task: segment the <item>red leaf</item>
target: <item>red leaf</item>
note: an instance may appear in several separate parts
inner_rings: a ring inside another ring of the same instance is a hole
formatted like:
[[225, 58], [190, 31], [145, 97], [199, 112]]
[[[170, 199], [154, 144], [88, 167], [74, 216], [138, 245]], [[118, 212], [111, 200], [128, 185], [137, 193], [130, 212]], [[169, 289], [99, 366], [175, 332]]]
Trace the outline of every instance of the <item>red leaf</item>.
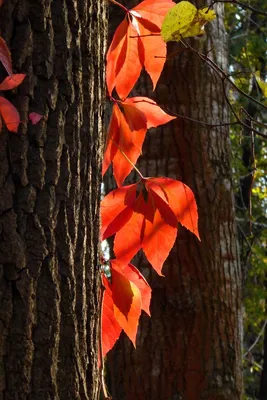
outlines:
[[141, 307], [150, 317], [150, 310], [149, 310], [151, 298], [151, 288], [144, 277], [140, 272], [134, 265], [121, 263], [121, 261], [116, 259], [111, 261], [113, 264], [115, 263], [120, 266], [120, 267], [123, 272], [124, 276], [136, 285], [140, 291], [142, 304], [141, 303]]
[[44, 117], [44, 116], [35, 112], [33, 112], [29, 114], [29, 118], [34, 126], [35, 125]]
[[[144, 1], [140, 3], [132, 9], [137, 11], [141, 14], [140, 10], [150, 12], [152, 15], [149, 17], [153, 18], [153, 14], [159, 16], [164, 17], [169, 9], [173, 7], [176, 4], [171, 0], [144, 0]], [[164, 18], [162, 18], [161, 23], [163, 19]]]
[[8, 47], [6, 43], [2, 37], [0, 37], [0, 60], [5, 68], [9, 75], [12, 75], [12, 66], [11, 55]]
[[131, 104], [137, 109], [144, 113], [147, 121], [147, 128], [157, 127], [160, 125], [165, 124], [176, 118], [167, 114], [158, 106], [156, 102], [149, 98], [145, 97], [137, 96], [138, 97], [127, 98], [123, 104], [125, 109], [125, 104]]
[[102, 281], [105, 288], [103, 301], [102, 320], [102, 352], [104, 357], [107, 353], [113, 347], [119, 336], [122, 329], [123, 329], [135, 346], [135, 342], [139, 319], [142, 309], [150, 315], [149, 310], [151, 295], [151, 289], [143, 276], [133, 265], [129, 264], [125, 265], [116, 259], [110, 261], [111, 275], [111, 285], [106, 277], [102, 274]]
[[161, 36], [155, 31], [151, 31], [145, 23], [141, 18], [140, 23], [140, 39], [142, 43], [144, 50], [144, 66], [146, 71], [150, 77], [153, 83], [153, 90], [155, 90], [156, 85], [163, 69], [166, 60], [167, 52], [166, 44], [163, 40]]
[[8, 130], [12, 132], [17, 133], [18, 127], [20, 122], [20, 118], [19, 114], [17, 110], [8, 100], [3, 97], [0, 96], [0, 113]]
[[128, 27], [128, 20], [125, 18], [121, 24], [118, 27], [114, 34], [113, 39], [109, 48], [106, 59], [107, 60], [106, 75], [106, 79], [109, 95], [111, 95], [114, 88], [116, 84], [116, 77], [121, 68], [124, 61], [125, 56], [126, 52], [126, 48], [125, 44], [127, 31]]
[[114, 104], [111, 117], [110, 123], [109, 125], [107, 138], [106, 147], [104, 155], [102, 170], [102, 175], [104, 175], [112, 161], [113, 160], [115, 155], [118, 150], [118, 146], [120, 138], [119, 132], [120, 126], [120, 112], [119, 108], [117, 104]]
[[132, 212], [131, 218], [117, 231], [114, 241], [114, 251], [116, 258], [120, 259], [123, 263], [128, 263], [142, 247], [142, 229], [144, 221], [144, 216], [140, 213]]
[[[117, 258], [123, 263], [128, 263], [140, 249], [143, 249], [147, 258], [155, 270], [160, 274], [163, 264], [167, 257], [175, 241], [177, 232], [177, 222], [179, 222], [192, 232], [199, 238], [197, 223], [198, 219], [197, 208], [193, 193], [190, 188], [180, 182], [167, 178], [148, 178], [143, 182], [124, 188], [117, 189], [110, 193], [101, 208], [101, 213], [104, 224], [105, 238], [116, 234], [114, 241], [114, 251]], [[125, 200], [127, 191], [132, 194], [133, 188], [139, 193], [137, 197], [132, 195], [131, 200], [126, 203]], [[109, 204], [111, 210], [115, 211], [110, 213], [106, 204]], [[108, 220], [108, 224], [104, 221]]]
[[[101, 202], [101, 222], [102, 220], [101, 234], [102, 240], [103, 240], [111, 236], [116, 232], [128, 221], [131, 216], [132, 212], [132, 207], [130, 207], [134, 204], [136, 193], [136, 185], [134, 184], [132, 185], [126, 186], [113, 191], [108, 194], [104, 198]], [[124, 214], [126, 209], [129, 214]]]
[[149, 188], [160, 196], [169, 206], [176, 216], [178, 222], [179, 222], [189, 230], [196, 235], [199, 240], [200, 240], [198, 229], [198, 218], [197, 207], [193, 192], [190, 188], [183, 183], [169, 178], [151, 178], [147, 180], [146, 184]]
[[106, 277], [102, 274], [102, 281], [105, 288], [103, 301], [102, 320], [102, 330], [101, 334], [102, 338], [102, 348], [103, 358], [107, 354], [109, 350], [111, 350], [119, 337], [122, 329], [118, 323], [114, 315], [114, 310], [113, 303], [112, 292], [110, 288], [110, 285]]
[[[116, 182], [118, 186], [121, 186], [126, 177], [129, 175], [133, 167], [127, 158], [134, 164], [135, 164], [140, 154], [146, 131], [146, 125], [145, 118], [142, 113], [138, 111], [140, 118], [135, 121], [134, 122], [128, 109], [126, 117], [119, 109], [117, 105], [115, 105], [115, 114], [112, 118], [113, 120], [110, 125], [108, 135], [108, 141], [106, 151], [104, 157], [104, 163], [103, 172], [105, 172], [112, 161], [113, 163], [113, 171]], [[130, 130], [129, 123], [134, 128], [138, 128], [138, 130]], [[137, 111], [133, 114], [137, 115]], [[142, 128], [142, 120], [144, 125]], [[126, 157], [122, 154], [126, 154]], [[128, 123], [126, 120], [127, 117]]]
[[158, 209], [156, 209], [153, 221], [146, 220], [144, 236], [142, 246], [145, 254], [148, 260], [159, 275], [162, 275], [161, 270], [164, 263], [169, 253], [175, 242], [177, 234], [177, 228], [169, 225], [165, 223], [164, 219], [162, 218]]
[[[125, 130], [127, 133], [129, 128], [132, 134], [131, 139], [132, 144], [139, 150], [138, 156], [140, 155], [147, 130], [147, 119], [145, 114], [134, 105], [129, 104], [125, 102], [120, 103], [123, 107], [125, 120], [128, 126]], [[122, 129], [122, 139], [124, 132]], [[132, 159], [130, 154], [131, 161], [135, 164]]]
[[123, 329], [135, 347], [136, 333], [137, 335], [138, 324], [139, 318], [141, 314], [141, 296], [140, 292], [138, 288], [134, 283], [130, 281], [125, 277], [123, 272], [117, 264], [111, 261], [111, 267], [112, 281], [111, 285], [112, 295], [114, 306], [114, 315], [119, 324]]
[[[113, 110], [108, 132], [107, 144], [104, 157], [102, 173], [104, 174], [112, 161], [113, 164], [113, 172], [117, 185], [120, 187], [133, 168], [131, 164], [135, 164], [142, 150], [142, 146], [145, 138], [147, 127], [155, 127], [161, 124], [165, 124], [175, 118], [167, 114], [152, 100], [146, 97], [132, 97], [120, 103], [123, 108], [124, 115], [120, 110], [117, 104], [115, 104]], [[132, 162], [130, 163], [127, 158]]]
[[24, 74], [12, 74], [4, 79], [4, 80], [0, 85], [0, 90], [8, 90], [13, 89], [20, 85], [24, 79], [26, 75]]
[[115, 87], [120, 98], [126, 98], [138, 79], [143, 65], [153, 81], [154, 89], [160, 75], [166, 59], [166, 44], [163, 40], [160, 35], [161, 26], [164, 18], [169, 9], [175, 5], [172, 1], [166, 0], [153, 1], [149, 0], [145, 0], [129, 12], [129, 14], [119, 26], [116, 31], [107, 55], [107, 85], [110, 96]]
[[123, 107], [125, 118], [126, 121], [129, 127], [132, 132], [135, 132], [140, 134], [142, 131], [147, 129], [147, 120], [146, 116], [143, 112], [143, 111], [139, 109], [133, 103], [133, 106], [130, 102], [124, 101], [126, 102], [120, 102]]
[[[143, 61], [143, 51], [141, 43], [139, 38], [138, 33], [132, 23], [129, 23], [126, 36], [126, 40], [124, 44], [126, 50], [122, 49], [122, 53], [118, 59], [116, 70], [116, 76], [115, 80], [116, 90], [120, 98], [126, 98], [138, 79], [140, 75], [142, 69]], [[119, 68], [122, 63], [121, 69]]]
[[164, 201], [163, 201], [155, 194], [148, 192], [146, 201], [142, 206], [142, 208], [146, 217], [144, 227], [144, 231], [142, 241], [142, 248], [148, 260], [160, 276], [161, 274], [162, 266], [175, 242], [177, 231], [177, 222], [175, 216], [172, 211]]

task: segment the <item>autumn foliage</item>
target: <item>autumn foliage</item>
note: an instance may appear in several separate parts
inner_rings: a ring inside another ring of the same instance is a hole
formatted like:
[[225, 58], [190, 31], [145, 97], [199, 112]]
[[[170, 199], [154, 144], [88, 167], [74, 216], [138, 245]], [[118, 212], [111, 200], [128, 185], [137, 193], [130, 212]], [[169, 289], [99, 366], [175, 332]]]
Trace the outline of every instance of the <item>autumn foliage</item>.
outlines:
[[[123, 6], [125, 17], [117, 29], [107, 53], [106, 82], [109, 97], [113, 104], [113, 109], [107, 135], [102, 171], [103, 176], [111, 165], [118, 188], [107, 194], [101, 202], [101, 216], [102, 222], [101, 235], [102, 241], [114, 235], [114, 253], [116, 258], [112, 260], [105, 260], [104, 264], [109, 267], [107, 275], [102, 271], [101, 354], [101, 360], [114, 345], [123, 329], [134, 345], [142, 309], [150, 316], [151, 288], [137, 268], [130, 263], [134, 256], [141, 250], [157, 273], [162, 276], [162, 267], [176, 239], [179, 223], [188, 229], [199, 239], [197, 206], [192, 190], [183, 183], [166, 177], [144, 177], [135, 166], [141, 153], [147, 130], [167, 123], [175, 119], [160, 108], [154, 100], [142, 96], [128, 97], [138, 79], [143, 68], [150, 77], [155, 88], [162, 71], [166, 58], [166, 43], [162, 35], [162, 24], [167, 13], [176, 6], [171, 0], [145, 0], [129, 11]], [[8, 75], [0, 84], [0, 91], [14, 90], [25, 80], [25, 74], [13, 74], [10, 52], [4, 39], [0, 37], [0, 59]], [[0, 131], [3, 121], [9, 131], [17, 133], [20, 122], [19, 111], [1, 94], [0, 99]], [[199, 32], [208, 18], [183, 2], [178, 3], [190, 11], [187, 23], [183, 28], [187, 32]], [[133, 185], [121, 186], [134, 167], [137, 171], [141, 179]], [[44, 116], [32, 111], [28, 116], [32, 124], [37, 124]], [[174, 24], [172, 36], [181, 38], [181, 31]], [[191, 23], [198, 24], [195, 28]], [[113, 97], [116, 90], [117, 98]]]
[[[12, 70], [12, 66], [11, 55], [6, 43], [2, 37], [0, 37], [0, 59], [8, 75], [0, 85], [0, 91], [12, 90], [21, 84], [25, 77], [25, 74], [13, 74]], [[2, 128], [2, 122], [3, 120], [8, 130], [15, 133], [17, 132], [20, 121], [19, 113], [15, 107], [4, 97], [0, 95], [0, 132]]]
[[[166, 44], [161, 35], [162, 24], [166, 14], [176, 5], [171, 0], [145, 0], [129, 11], [123, 6], [126, 16], [116, 30], [107, 54], [106, 82], [109, 98], [114, 103], [107, 134], [102, 173], [105, 174], [111, 164], [113, 168], [113, 174], [118, 188], [107, 194], [101, 202], [101, 218], [102, 222], [101, 235], [102, 240], [114, 236], [114, 253], [116, 258], [106, 262], [109, 266], [109, 277], [102, 273], [103, 292], [101, 345], [102, 349], [102, 358], [113, 347], [123, 329], [134, 345], [136, 337], [141, 309], [150, 315], [149, 309], [151, 290], [143, 276], [130, 262], [141, 249], [151, 265], [159, 275], [162, 275], [162, 267], [176, 239], [179, 223], [188, 229], [199, 239], [197, 206], [192, 190], [183, 183], [166, 177], [144, 177], [135, 165], [141, 153], [147, 130], [169, 122], [176, 118], [163, 111], [155, 101], [146, 97], [128, 97], [144, 68], [151, 79], [155, 89], [166, 59]], [[187, 30], [196, 31], [191, 23], [200, 24], [197, 12], [186, 2], [180, 2], [189, 9]], [[136, 184], [121, 186], [134, 167], [141, 178]], [[114, 90], [118, 95], [114, 99]]]
[[[4, 39], [0, 36], [0, 60], [6, 71], [8, 75], [0, 84], [0, 91], [4, 91], [11, 90], [16, 88], [22, 83], [25, 78], [26, 74], [14, 74], [13, 72], [11, 56], [9, 49]], [[3, 121], [7, 128], [10, 132], [17, 133], [20, 122], [20, 117], [18, 112], [14, 105], [2, 95], [0, 97], [0, 131], [1, 133]], [[39, 117], [38, 121], [36, 119], [32, 119], [30, 113], [29, 118], [33, 124], [37, 123], [42, 117], [42, 115], [35, 113], [38, 119]], [[2, 4], [4, 0], [0, 0], [0, 7]]]

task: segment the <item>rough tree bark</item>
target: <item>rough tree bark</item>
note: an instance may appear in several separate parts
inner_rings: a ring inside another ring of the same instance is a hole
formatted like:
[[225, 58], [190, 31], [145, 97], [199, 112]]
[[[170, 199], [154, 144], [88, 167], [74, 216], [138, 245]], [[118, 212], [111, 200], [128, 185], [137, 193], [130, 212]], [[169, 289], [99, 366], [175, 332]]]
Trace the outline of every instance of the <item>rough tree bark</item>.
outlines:
[[[83, 399], [93, 400], [98, 398], [97, 342], [98, 330], [98, 292], [99, 286], [98, 259], [100, 176], [102, 141], [105, 37], [106, 27], [106, 4], [101, 0], [7, 0], [1, 8], [1, 35], [5, 38], [11, 49], [14, 71], [27, 73], [25, 81], [11, 98], [19, 110], [22, 122], [18, 135], [4, 132], [0, 135], [0, 339], [0, 399], [13, 399]], [[43, 119], [36, 127], [27, 122], [29, 113], [34, 111], [44, 115]]]
[[[181, 180], [191, 187], [195, 194], [199, 210], [200, 243], [191, 233], [180, 227], [176, 244], [164, 266], [165, 278], [157, 276], [141, 255], [139, 259], [139, 266], [153, 288], [150, 319], [143, 314], [135, 351], [127, 338], [123, 337], [108, 357], [110, 376], [110, 390], [114, 400], [207, 400], [240, 399], [242, 389], [241, 368], [241, 278], [234, 218], [234, 205], [231, 178], [229, 131], [226, 126], [211, 128], [179, 118], [175, 122], [156, 130], [150, 130], [139, 164], [141, 172], [146, 176], [167, 176]], [[165, 109], [190, 118], [212, 124], [229, 123], [229, 115], [221, 80], [195, 55], [189, 52], [181, 52], [168, 62], [155, 94], [151, 90], [151, 85], [144, 76], [136, 91], [155, 98]], [[203, 52], [213, 49], [208, 55], [226, 71], [227, 50], [223, 19], [223, 6], [216, 7], [218, 18], [208, 29], [207, 37], [190, 41], [195, 49]], [[129, 5], [129, 0], [123, 3]]]

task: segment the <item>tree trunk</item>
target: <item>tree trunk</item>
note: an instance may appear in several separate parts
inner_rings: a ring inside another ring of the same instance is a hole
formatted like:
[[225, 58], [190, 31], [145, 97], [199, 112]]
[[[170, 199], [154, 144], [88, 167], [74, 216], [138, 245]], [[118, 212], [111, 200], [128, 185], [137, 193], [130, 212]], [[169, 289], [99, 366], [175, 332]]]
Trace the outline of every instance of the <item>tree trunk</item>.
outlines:
[[[229, 134], [227, 126], [209, 127], [178, 117], [173, 123], [156, 130], [151, 130], [147, 137], [138, 167], [145, 176], [166, 176], [183, 181], [194, 190], [198, 206], [201, 242], [180, 226], [176, 243], [167, 260], [163, 272], [166, 278], [158, 277], [142, 255], [139, 259], [139, 267], [152, 286], [151, 319], [144, 315], [142, 317], [135, 351], [127, 338], [123, 337], [108, 357], [110, 374], [110, 386], [113, 400], [221, 400], [226, 399], [239, 400], [242, 392], [241, 365], [241, 278], [234, 218], [234, 203], [231, 179]], [[210, 124], [220, 124], [229, 122], [229, 114], [221, 80], [196, 55], [182, 50], [177, 56], [169, 60], [154, 95], [144, 77], [136, 92], [154, 97], [163, 108], [181, 115]], [[204, 52], [211, 49], [209, 56], [225, 70], [227, 57], [223, 19], [223, 6], [216, 7], [218, 18], [208, 29], [208, 36], [190, 42], [196, 50]], [[175, 45], [170, 52], [178, 49]]]
[[[98, 243], [99, 231], [100, 169], [101, 165], [106, 15], [106, 4], [101, 0], [5, 0], [1, 10], [1, 33], [11, 49], [14, 71], [27, 74], [25, 81], [10, 98], [19, 110], [22, 122], [17, 136], [6, 131], [0, 134], [0, 236], [0, 399], [63, 399], [97, 399], [99, 390], [97, 361], [99, 272], [98, 267], [99, 247]], [[29, 112], [39, 112], [45, 117], [35, 126], [27, 122]]]

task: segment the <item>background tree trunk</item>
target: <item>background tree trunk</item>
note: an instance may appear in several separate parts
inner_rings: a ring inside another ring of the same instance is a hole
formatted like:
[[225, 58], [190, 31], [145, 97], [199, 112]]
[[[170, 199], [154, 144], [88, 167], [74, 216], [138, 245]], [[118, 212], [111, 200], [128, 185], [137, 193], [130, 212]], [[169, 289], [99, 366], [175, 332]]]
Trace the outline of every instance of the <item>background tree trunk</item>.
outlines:
[[[97, 349], [98, 327], [98, 295], [99, 283], [98, 260], [100, 177], [102, 146], [102, 135], [106, 14], [106, 3], [100, 0], [6, 0], [1, 9], [1, 33], [9, 45], [12, 53], [14, 71], [27, 73], [25, 81], [11, 98], [19, 109], [22, 122], [18, 135], [2, 132], [0, 136], [0, 275], [0, 399], [65, 399], [97, 399], [98, 389]], [[28, 123], [28, 113], [34, 111], [43, 114], [44, 118], [35, 127]]]
[[[166, 176], [181, 180], [192, 188], [195, 194], [199, 210], [200, 243], [191, 233], [180, 227], [176, 244], [165, 264], [163, 271], [165, 278], [159, 277], [143, 257], [139, 257], [139, 267], [153, 288], [150, 319], [143, 314], [135, 351], [127, 338], [123, 337], [115, 347], [108, 358], [111, 392], [114, 400], [207, 400], [240, 399], [242, 389], [241, 366], [241, 278], [234, 218], [234, 203], [231, 180], [229, 131], [227, 127], [206, 127], [198, 123], [193, 123], [181, 117], [173, 122], [156, 130], [149, 131], [138, 167], [145, 176]], [[168, 111], [210, 124], [218, 124], [230, 122], [222, 82], [196, 55], [183, 51], [167, 62], [155, 94], [151, 90], [151, 85], [144, 76], [136, 91], [154, 98]], [[207, 28], [208, 36], [189, 42], [199, 51], [213, 50], [208, 55], [224, 69], [227, 69], [227, 55], [226, 40], [223, 22], [223, 7], [219, 4], [216, 10], [218, 19]], [[173, 45], [169, 52], [176, 50], [180, 47]], [[129, 1], [124, 1], [128, 7], [132, 6]], [[108, 180], [107, 186], [112, 186]]]

